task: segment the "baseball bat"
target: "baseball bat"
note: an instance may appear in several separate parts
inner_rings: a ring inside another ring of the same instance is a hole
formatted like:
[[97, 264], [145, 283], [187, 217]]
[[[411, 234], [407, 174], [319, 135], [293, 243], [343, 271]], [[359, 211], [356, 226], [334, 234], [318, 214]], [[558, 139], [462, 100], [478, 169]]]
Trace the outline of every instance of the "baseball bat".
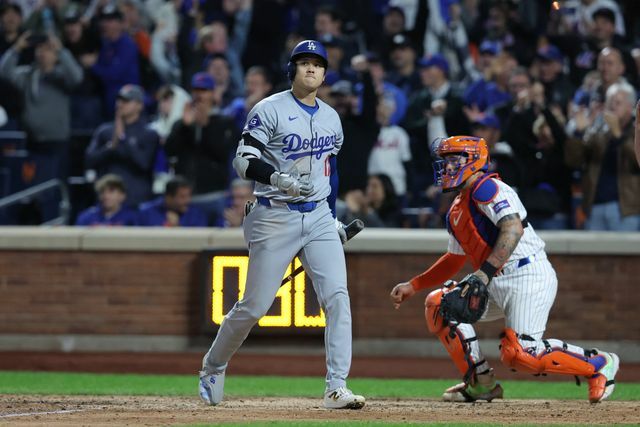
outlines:
[[[364, 229], [364, 225], [363, 221], [359, 219], [356, 219], [344, 227], [346, 233], [347, 241], [351, 240], [357, 234]], [[289, 281], [293, 281], [294, 277], [304, 270], [303, 266], [300, 265], [288, 276], [282, 280], [281, 286], [285, 285]]]

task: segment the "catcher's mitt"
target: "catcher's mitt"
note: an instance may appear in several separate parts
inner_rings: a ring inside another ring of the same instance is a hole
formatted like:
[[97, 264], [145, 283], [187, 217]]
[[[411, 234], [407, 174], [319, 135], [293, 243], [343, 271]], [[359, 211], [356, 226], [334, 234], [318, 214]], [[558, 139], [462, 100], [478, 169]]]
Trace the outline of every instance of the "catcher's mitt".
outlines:
[[444, 294], [441, 301], [440, 312], [446, 322], [454, 321], [458, 323], [466, 323], [471, 324], [477, 322], [483, 315], [487, 307], [489, 296], [487, 287], [480, 278], [470, 273], [458, 283], [457, 287]]

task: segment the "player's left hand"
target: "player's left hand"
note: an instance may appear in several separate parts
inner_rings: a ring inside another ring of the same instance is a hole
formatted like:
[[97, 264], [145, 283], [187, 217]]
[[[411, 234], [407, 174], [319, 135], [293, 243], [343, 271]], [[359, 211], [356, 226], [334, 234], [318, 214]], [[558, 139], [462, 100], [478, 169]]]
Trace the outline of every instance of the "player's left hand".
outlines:
[[344, 224], [336, 218], [335, 221], [335, 225], [339, 235], [342, 244], [344, 245], [348, 240], [347, 235]]
[[465, 323], [472, 324], [478, 321], [482, 316], [486, 310], [488, 304], [489, 294], [486, 284], [475, 274], [469, 274], [459, 282], [457, 287], [443, 295], [440, 309], [442, 315], [446, 322], [454, 321], [460, 323]]

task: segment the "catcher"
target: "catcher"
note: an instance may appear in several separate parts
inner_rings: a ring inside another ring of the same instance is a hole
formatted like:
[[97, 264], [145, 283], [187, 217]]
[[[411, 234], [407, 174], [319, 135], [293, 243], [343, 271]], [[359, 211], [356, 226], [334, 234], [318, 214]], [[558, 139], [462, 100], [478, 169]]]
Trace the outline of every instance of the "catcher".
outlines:
[[526, 221], [527, 213], [514, 190], [500, 180], [497, 175], [488, 173], [488, 151], [485, 139], [467, 136], [454, 136], [436, 142], [434, 150], [440, 160], [433, 162], [437, 184], [442, 186], [443, 192], [459, 191], [446, 217], [449, 240], [447, 253], [426, 271], [407, 282], [397, 284], [391, 292], [390, 297], [396, 309], [419, 290], [437, 286], [458, 273], [468, 258], [476, 271], [457, 283], [449, 279], [441, 289], [434, 290], [427, 296], [425, 313], [428, 329], [440, 339], [462, 375], [463, 382], [447, 389], [443, 395], [443, 400], [458, 402], [490, 401], [503, 396], [503, 391], [487, 361], [482, 356], [472, 323], [479, 321], [490, 321], [505, 317], [505, 328], [501, 336], [501, 362], [510, 368], [534, 374], [558, 373], [587, 378], [590, 402], [595, 403], [608, 398], [614, 390], [614, 379], [619, 367], [618, 355], [594, 349], [589, 350], [554, 339], [543, 339], [549, 312], [556, 296], [557, 277], [544, 251], [544, 243]]

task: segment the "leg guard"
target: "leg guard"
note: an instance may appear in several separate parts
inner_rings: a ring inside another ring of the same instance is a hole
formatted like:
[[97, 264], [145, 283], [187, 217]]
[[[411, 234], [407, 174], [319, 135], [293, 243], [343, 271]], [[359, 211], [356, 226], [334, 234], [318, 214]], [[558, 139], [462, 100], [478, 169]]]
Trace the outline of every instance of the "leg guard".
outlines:
[[439, 311], [442, 297], [449, 289], [443, 288], [431, 292], [426, 299], [425, 317], [428, 328], [430, 332], [436, 335], [443, 344], [465, 381], [466, 383], [472, 375], [476, 367], [484, 363], [484, 360], [474, 361], [469, 348], [470, 343], [477, 340], [470, 325], [468, 326], [473, 336], [466, 338], [460, 330], [460, 327], [450, 328], [445, 322]]
[[508, 367], [513, 369], [538, 375], [548, 373], [554, 373], [578, 376], [584, 376], [591, 377], [595, 372], [595, 367], [584, 358], [561, 350], [548, 349], [543, 353], [538, 355], [532, 354], [523, 349], [518, 339], [518, 335], [511, 328], [506, 328], [503, 333], [500, 346], [502, 363]]

